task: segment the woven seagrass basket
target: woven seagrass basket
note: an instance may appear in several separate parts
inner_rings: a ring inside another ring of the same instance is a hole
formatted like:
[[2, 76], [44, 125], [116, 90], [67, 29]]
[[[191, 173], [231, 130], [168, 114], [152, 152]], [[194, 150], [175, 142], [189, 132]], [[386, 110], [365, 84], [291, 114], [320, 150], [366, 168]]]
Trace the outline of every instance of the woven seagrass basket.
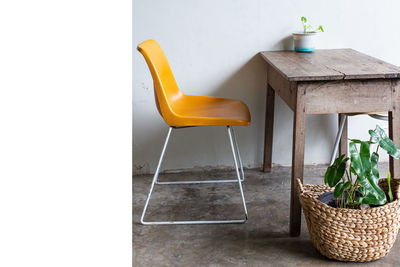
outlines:
[[[320, 253], [328, 258], [342, 261], [361, 262], [373, 261], [383, 257], [388, 254], [396, 239], [400, 225], [400, 180], [392, 179], [391, 183], [391, 187], [395, 201], [381, 206], [363, 210], [335, 208], [329, 206], [317, 199], [321, 194], [333, 190], [327, 186], [319, 185], [303, 185], [299, 179], [297, 179], [297, 190], [304, 213], [308, 229], [313, 243]], [[379, 181], [379, 185], [387, 194], [388, 188], [386, 178]]]

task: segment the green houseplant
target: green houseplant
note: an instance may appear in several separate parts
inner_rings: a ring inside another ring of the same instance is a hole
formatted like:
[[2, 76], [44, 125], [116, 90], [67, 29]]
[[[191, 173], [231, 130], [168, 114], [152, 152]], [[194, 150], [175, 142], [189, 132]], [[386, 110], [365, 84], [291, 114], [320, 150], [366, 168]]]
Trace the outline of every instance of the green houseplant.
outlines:
[[[391, 156], [395, 158], [400, 158], [400, 151], [393, 141], [389, 139], [384, 131], [377, 125], [375, 130], [369, 130], [370, 137], [370, 141], [362, 141], [355, 139], [351, 139], [349, 144], [350, 162], [349, 168], [345, 168], [349, 159], [343, 155], [336, 159], [332, 166], [328, 167], [323, 181], [332, 188], [334, 188], [334, 196], [337, 200], [337, 206], [343, 208], [359, 208], [362, 204], [378, 206], [393, 201], [393, 196], [390, 185], [390, 172], [387, 174], [389, 187], [387, 199], [385, 192], [378, 186], [379, 175], [378, 166], [379, 156], [378, 152], [379, 148], [383, 149]], [[376, 144], [376, 151], [371, 151], [371, 146]]]
[[[378, 125], [375, 130], [369, 130], [370, 141], [363, 141], [352, 139], [349, 144], [349, 158], [342, 154], [334, 163], [327, 168], [324, 178], [325, 185], [312, 185], [302, 184], [301, 180], [297, 178], [297, 191], [304, 213], [307, 225], [313, 244], [321, 254], [329, 258], [342, 261], [363, 262], [376, 260], [387, 255], [395, 242], [400, 226], [400, 179], [391, 179], [390, 172], [385, 179], [379, 179], [378, 163], [379, 159], [378, 150], [383, 148], [391, 157], [400, 158], [400, 151], [393, 141], [389, 139]], [[333, 198], [333, 205], [327, 201], [321, 201], [324, 196], [330, 194]]]
[[306, 17], [302, 16], [301, 19], [301, 21], [303, 25], [303, 33], [310, 33], [317, 32], [319, 31], [324, 32], [323, 26], [321, 25], [318, 26], [316, 30], [315, 31], [313, 26], [308, 24], [307, 21], [308, 21]]
[[306, 17], [302, 16], [301, 19], [303, 30], [304, 31], [300, 32], [293, 33], [293, 37], [295, 49], [295, 51], [300, 52], [313, 52], [315, 49], [315, 39], [317, 35], [318, 32], [324, 32], [324, 28], [320, 25], [316, 28], [315, 29], [312, 25], [308, 24], [308, 21]]

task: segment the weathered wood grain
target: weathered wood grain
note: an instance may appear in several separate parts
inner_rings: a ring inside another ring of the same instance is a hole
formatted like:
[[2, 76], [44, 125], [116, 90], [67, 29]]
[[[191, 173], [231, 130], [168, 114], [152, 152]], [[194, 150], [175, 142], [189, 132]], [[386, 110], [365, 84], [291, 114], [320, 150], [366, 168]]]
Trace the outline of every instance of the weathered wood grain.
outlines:
[[267, 75], [267, 77], [268, 83], [292, 110], [294, 111], [296, 99], [296, 82], [291, 82], [285, 79], [275, 68], [268, 66]]
[[[344, 124], [343, 131], [340, 139], [339, 148], [339, 156], [343, 154], [345, 154], [347, 157], [348, 137], [348, 120], [347, 118]], [[338, 125], [340, 125], [340, 116], [338, 116]]]
[[[389, 114], [388, 123], [389, 121], [389, 137], [393, 140], [395, 144], [400, 145], [400, 80], [392, 80], [392, 85], [391, 89], [392, 93], [392, 110]], [[389, 157], [389, 166], [392, 177], [397, 178], [395, 179], [400, 179], [400, 160]]]
[[274, 114], [274, 103], [275, 93], [272, 87], [268, 84], [267, 86], [266, 109], [265, 127], [264, 152], [264, 160], [263, 171], [266, 172], [270, 172], [272, 167], [272, 158], [273, 136]]
[[262, 57], [274, 68], [279, 72], [289, 81], [313, 81], [351, 79], [397, 78], [400, 77], [400, 68], [376, 58], [364, 54], [352, 49], [321, 49], [311, 53], [299, 53], [292, 51], [277, 51], [261, 52]]
[[291, 190], [290, 219], [290, 235], [294, 237], [300, 235], [301, 225], [301, 205], [297, 194], [296, 185], [296, 179], [298, 178], [303, 182], [304, 160], [305, 141], [306, 121], [305, 105], [304, 96], [305, 90], [304, 86], [300, 85], [298, 87], [296, 99], [296, 105], [294, 114], [293, 127], [292, 160]]
[[368, 80], [346, 80], [326, 82], [301, 82], [305, 87], [305, 112], [308, 114], [319, 114], [342, 113], [357, 113], [380, 112], [386, 112], [391, 109], [392, 106], [391, 79], [370, 79]]

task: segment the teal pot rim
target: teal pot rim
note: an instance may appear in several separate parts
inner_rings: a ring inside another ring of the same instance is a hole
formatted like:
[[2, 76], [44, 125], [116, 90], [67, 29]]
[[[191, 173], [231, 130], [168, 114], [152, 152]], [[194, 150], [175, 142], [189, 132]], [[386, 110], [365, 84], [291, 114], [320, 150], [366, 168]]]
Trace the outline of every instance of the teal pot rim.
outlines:
[[300, 52], [309, 53], [314, 51], [316, 49], [314, 48], [295, 48], [296, 53], [297, 52]]

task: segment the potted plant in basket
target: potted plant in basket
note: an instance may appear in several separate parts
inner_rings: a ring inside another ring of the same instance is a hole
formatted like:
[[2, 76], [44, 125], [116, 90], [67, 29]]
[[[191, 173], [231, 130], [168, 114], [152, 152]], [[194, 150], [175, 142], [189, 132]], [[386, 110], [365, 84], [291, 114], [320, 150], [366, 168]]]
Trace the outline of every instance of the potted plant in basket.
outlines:
[[311, 25], [307, 24], [307, 18], [303, 16], [301, 19], [303, 26], [303, 32], [293, 33], [293, 37], [295, 49], [295, 51], [300, 52], [313, 52], [315, 49], [315, 39], [318, 32], [324, 32], [323, 26], [319, 25], [316, 29]]
[[[378, 151], [381, 148], [394, 158], [400, 158], [400, 151], [393, 141], [389, 139], [380, 127], [376, 126], [376, 130], [369, 130], [370, 140], [366, 141], [351, 139], [349, 145], [350, 159], [342, 155], [327, 169], [324, 179], [326, 186], [310, 185], [303, 185], [298, 178], [298, 190], [300, 201], [303, 207], [308, 229], [313, 243], [320, 252], [329, 258], [345, 261], [365, 262], [378, 259], [386, 255], [394, 244], [400, 225], [400, 205], [399, 194], [400, 180], [392, 179], [389, 172], [386, 179], [379, 179], [378, 162], [379, 158]], [[376, 146], [375, 151], [370, 150]], [[350, 160], [350, 164], [346, 163]]]

